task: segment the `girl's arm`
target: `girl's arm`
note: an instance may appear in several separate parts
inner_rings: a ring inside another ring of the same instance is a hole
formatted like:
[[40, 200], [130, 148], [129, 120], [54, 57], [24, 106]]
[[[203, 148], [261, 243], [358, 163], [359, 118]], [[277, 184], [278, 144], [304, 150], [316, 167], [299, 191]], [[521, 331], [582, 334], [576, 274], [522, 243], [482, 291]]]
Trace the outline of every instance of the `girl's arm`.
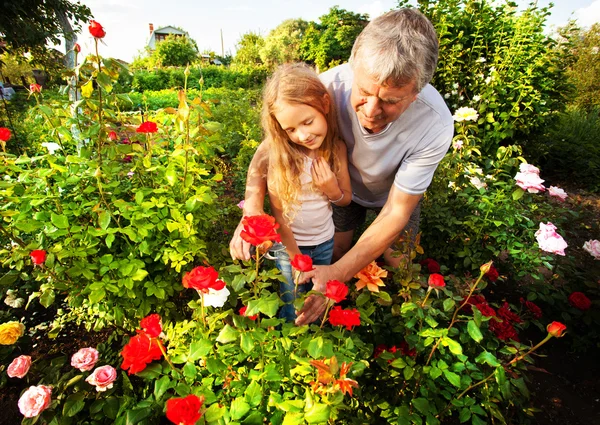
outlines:
[[339, 170], [336, 176], [332, 170], [328, 163], [322, 158], [317, 158], [313, 161], [313, 165], [311, 171], [312, 177], [315, 184], [329, 199], [333, 203], [338, 206], [346, 206], [351, 202], [352, 198], [350, 179], [348, 170], [347, 153], [345, 143], [340, 140], [336, 141], [336, 152], [339, 162]]
[[286, 251], [292, 260], [296, 254], [301, 254], [291, 229], [288, 225], [286, 220], [283, 215], [282, 206], [280, 201], [276, 194], [271, 191], [269, 191], [271, 210], [278, 224], [280, 225], [278, 233], [280, 234], [282, 242], [286, 247]]

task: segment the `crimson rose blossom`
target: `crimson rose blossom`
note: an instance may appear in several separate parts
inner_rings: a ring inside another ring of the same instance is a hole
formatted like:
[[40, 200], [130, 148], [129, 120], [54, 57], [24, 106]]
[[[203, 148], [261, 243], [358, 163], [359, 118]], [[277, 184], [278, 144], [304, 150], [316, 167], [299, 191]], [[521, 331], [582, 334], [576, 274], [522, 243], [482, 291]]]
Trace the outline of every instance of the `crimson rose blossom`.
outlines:
[[485, 274], [485, 276], [492, 282], [496, 282], [499, 276], [499, 274], [496, 268], [492, 265], [491, 264], [489, 269]]
[[101, 39], [105, 37], [106, 33], [101, 24], [94, 20], [91, 20], [90, 23], [89, 27], [89, 31], [92, 36], [97, 39]]
[[276, 222], [275, 218], [267, 214], [251, 216], [244, 216], [241, 223], [244, 227], [240, 235], [243, 240], [253, 245], [257, 246], [266, 241], [272, 241], [281, 242], [281, 236], [275, 231], [279, 228], [279, 224]]
[[244, 306], [239, 309], [239, 313], [240, 315], [248, 318], [249, 319], [254, 321], [255, 320], [258, 318], [258, 314], [250, 316], [247, 316], [246, 313], [247, 310], [247, 306]]
[[103, 392], [113, 387], [113, 383], [117, 377], [117, 372], [113, 367], [109, 365], [105, 365], [95, 369], [92, 374], [88, 376], [85, 380], [88, 383], [95, 386], [98, 392]]
[[144, 121], [136, 130], [137, 133], [155, 133], [158, 131], [157, 124], [151, 121]]
[[329, 321], [332, 326], [345, 326], [347, 330], [352, 330], [353, 326], [360, 326], [360, 312], [355, 309], [350, 309], [344, 310], [339, 306], [335, 306], [331, 311], [329, 317]]
[[38, 386], [31, 386], [28, 390], [23, 393], [18, 402], [18, 406], [21, 413], [27, 418], [32, 418], [38, 415], [50, 405], [52, 388], [48, 386], [40, 385]]
[[88, 347], [81, 349], [72, 356], [71, 361], [71, 366], [78, 369], [82, 372], [88, 371], [93, 369], [98, 359], [99, 354], [97, 350], [93, 348]]
[[583, 311], [590, 309], [591, 305], [591, 301], [584, 293], [580, 292], [574, 292], [568, 296], [568, 300], [571, 305], [576, 308]]
[[430, 275], [428, 280], [428, 284], [430, 288], [441, 288], [445, 287], [444, 277], [440, 274], [436, 273], [434, 273]]
[[331, 280], [327, 282], [325, 296], [330, 299], [335, 303], [339, 303], [345, 299], [348, 293], [348, 287], [343, 283], [337, 280]]
[[551, 335], [555, 337], [559, 337], [563, 336], [563, 331], [566, 330], [566, 326], [563, 324], [559, 322], [554, 321], [547, 326], [547, 332]]
[[183, 287], [194, 289], [206, 293], [211, 289], [218, 291], [225, 287], [225, 282], [221, 280], [218, 280], [218, 272], [212, 267], [208, 267], [198, 266], [191, 271], [185, 274], [183, 278]]
[[296, 254], [291, 262], [291, 266], [295, 269], [302, 272], [306, 272], [314, 270], [312, 259], [309, 255], [301, 254]]
[[46, 259], [46, 251], [44, 250], [35, 250], [31, 251], [30, 256], [35, 266], [36, 265], [40, 265], [44, 263]]
[[118, 137], [115, 131], [110, 131], [108, 135], [108, 139], [111, 141], [113, 141], [117, 140]]
[[430, 258], [427, 258], [427, 259], [420, 261], [420, 265], [427, 268], [430, 274], [431, 273], [439, 273], [440, 271], [440, 265], [434, 260]]
[[139, 326], [143, 329], [146, 334], [152, 338], [158, 337], [162, 332], [162, 323], [160, 315], [156, 314], [152, 314], [142, 319]]
[[520, 301], [525, 304], [526, 308], [531, 312], [534, 318], [538, 319], [542, 317], [542, 312], [541, 308], [534, 303], [523, 298], [521, 298]]
[[200, 410], [204, 402], [204, 396], [199, 397], [195, 395], [191, 394], [183, 398], [172, 398], [166, 401], [166, 417], [172, 422], [177, 425], [195, 425], [197, 421], [201, 418], [202, 414]]
[[73, 48], [73, 49], [76, 53], [80, 53], [81, 52], [81, 48], [79, 44], [77, 43], [76, 42]]
[[121, 354], [124, 360], [121, 366], [123, 370], [129, 369], [128, 374], [131, 375], [143, 371], [149, 363], [150, 363], [154, 360], [158, 360], [162, 357], [161, 342], [157, 339], [152, 339], [142, 331], [137, 331], [138, 335], [132, 337], [122, 350]]
[[23, 378], [28, 372], [30, 368], [31, 364], [31, 356], [21, 355], [13, 360], [7, 369], [7, 375], [12, 378]]
[[5, 127], [0, 127], [0, 140], [5, 142], [9, 140], [10, 139], [12, 134], [10, 130], [11, 129], [9, 129]]

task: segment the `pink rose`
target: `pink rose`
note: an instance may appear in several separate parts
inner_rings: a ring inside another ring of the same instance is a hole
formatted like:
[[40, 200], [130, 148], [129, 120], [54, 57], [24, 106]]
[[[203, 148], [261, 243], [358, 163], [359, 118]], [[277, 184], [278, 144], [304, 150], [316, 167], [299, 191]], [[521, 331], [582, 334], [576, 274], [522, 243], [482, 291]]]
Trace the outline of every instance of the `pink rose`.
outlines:
[[583, 246], [583, 249], [592, 255], [596, 260], [600, 260], [600, 241], [598, 240], [590, 240], [586, 242], [585, 242]]
[[464, 142], [461, 140], [455, 140], [452, 145], [455, 150], [459, 150], [462, 149]]
[[32, 386], [22, 394], [18, 402], [18, 406], [20, 411], [25, 417], [30, 418], [34, 417], [38, 415], [50, 405], [52, 388], [44, 385], [40, 385], [38, 386]]
[[531, 193], [544, 192], [545, 188], [543, 185], [544, 180], [540, 178], [538, 174], [530, 172], [524, 173], [519, 171], [515, 176], [516, 184], [524, 190], [526, 190]]
[[71, 365], [75, 368], [79, 369], [81, 372], [88, 371], [94, 368], [94, 366], [98, 360], [98, 351], [93, 348], [82, 348], [72, 356], [71, 361]]
[[116, 369], [109, 365], [105, 365], [107, 366], [102, 366], [95, 369], [92, 374], [87, 377], [86, 380], [89, 384], [96, 386], [96, 390], [100, 392], [106, 391], [108, 389], [112, 388], [113, 384], [117, 377]]
[[21, 355], [13, 360], [7, 369], [7, 373], [9, 377], [14, 378], [23, 378], [28, 372], [31, 365], [31, 356]]
[[545, 251], [564, 256], [565, 255], [564, 250], [568, 246], [562, 237], [556, 231], [557, 228], [551, 223], [549, 222], [546, 224], [540, 222], [540, 228], [535, 234], [537, 240], [540, 248]]
[[245, 200], [241, 200], [237, 205], [240, 209], [243, 209], [244, 208]]
[[550, 186], [548, 189], [548, 194], [553, 197], [559, 198], [561, 201], [565, 201], [568, 196], [566, 192], [562, 189], [558, 187], [554, 186]]
[[525, 163], [521, 163], [519, 168], [521, 173], [528, 173], [537, 174], [539, 177], [540, 171], [537, 167], [536, 167], [530, 164]]

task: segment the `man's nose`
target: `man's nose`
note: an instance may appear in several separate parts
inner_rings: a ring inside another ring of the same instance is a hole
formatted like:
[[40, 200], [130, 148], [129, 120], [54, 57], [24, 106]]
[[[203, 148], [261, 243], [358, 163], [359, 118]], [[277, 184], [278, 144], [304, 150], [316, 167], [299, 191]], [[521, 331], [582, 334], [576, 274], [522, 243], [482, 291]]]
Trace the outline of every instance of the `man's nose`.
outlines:
[[382, 111], [381, 112], [380, 102], [378, 98], [374, 96], [369, 96], [363, 105], [363, 109], [364, 115], [368, 118], [374, 118], [379, 115]]

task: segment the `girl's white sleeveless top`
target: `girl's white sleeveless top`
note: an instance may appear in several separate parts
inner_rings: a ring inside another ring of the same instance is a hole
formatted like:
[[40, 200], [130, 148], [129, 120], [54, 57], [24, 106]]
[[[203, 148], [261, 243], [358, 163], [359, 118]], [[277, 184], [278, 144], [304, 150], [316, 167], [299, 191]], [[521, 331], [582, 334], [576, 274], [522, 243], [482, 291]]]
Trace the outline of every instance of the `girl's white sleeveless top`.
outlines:
[[302, 192], [298, 198], [301, 204], [290, 226], [298, 246], [308, 246], [317, 245], [327, 241], [333, 237], [335, 230], [332, 217], [332, 207], [326, 195], [318, 189], [315, 191], [312, 190], [312, 181], [311, 168], [313, 159], [306, 157], [304, 164], [304, 171], [301, 176]]

